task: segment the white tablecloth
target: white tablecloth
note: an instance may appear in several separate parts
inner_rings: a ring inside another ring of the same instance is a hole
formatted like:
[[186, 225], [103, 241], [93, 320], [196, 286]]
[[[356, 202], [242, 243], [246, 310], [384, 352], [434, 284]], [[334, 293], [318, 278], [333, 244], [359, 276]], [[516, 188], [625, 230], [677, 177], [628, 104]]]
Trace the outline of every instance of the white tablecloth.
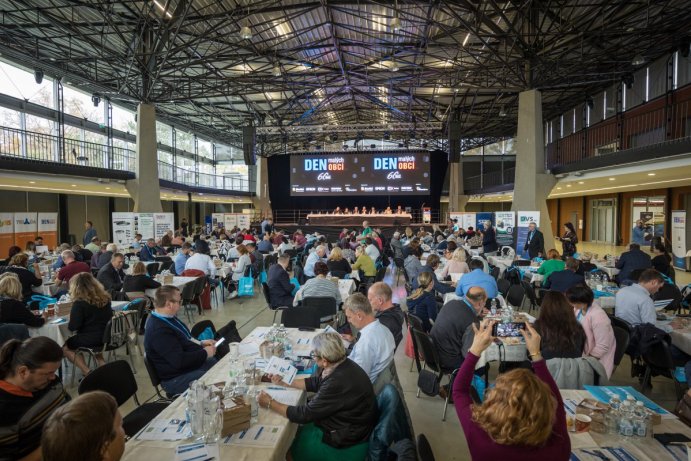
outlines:
[[[181, 291], [184, 286], [188, 283], [193, 281], [197, 279], [197, 277], [190, 277], [174, 276], [172, 283], [167, 285], [172, 285], [178, 287]], [[145, 291], [146, 295], [152, 298], [155, 297], [156, 288], [150, 288]]]
[[500, 271], [500, 276], [503, 275], [506, 270], [513, 264], [514, 260], [513, 258], [507, 258], [496, 256], [487, 256], [487, 260], [490, 264], [494, 266], [499, 267]]
[[594, 263], [598, 269], [603, 271], [607, 273], [610, 278], [611, 279], [612, 279], [621, 271], [615, 267], [607, 266], [605, 261], [592, 261], [593, 265]]
[[64, 322], [56, 324], [57, 323], [50, 323], [57, 319], [50, 319], [42, 326], [38, 328], [30, 327], [28, 328], [30, 337], [44, 336], [54, 340], [58, 344], [62, 346], [65, 342], [72, 334], [68, 328], [68, 321], [69, 317], [64, 317]]
[[354, 293], [355, 289], [355, 283], [353, 279], [339, 279], [339, 290], [341, 298], [344, 302], [350, 294]]
[[[276, 446], [270, 447], [254, 447], [220, 444], [220, 460], [247, 461], [283, 461], [295, 436], [298, 425], [290, 422], [285, 418], [272, 411], [259, 407], [258, 424], [278, 426], [282, 429], [281, 434]], [[147, 441], [139, 440], [135, 437], [128, 441], [125, 448], [124, 461], [169, 461], [175, 459], [174, 450], [176, 446], [190, 441]], [[308, 355], [311, 349], [311, 339], [323, 329], [312, 332], [300, 331], [296, 329], [288, 329], [289, 338], [293, 345], [294, 353], [301, 355]], [[228, 354], [203, 376], [201, 380], [208, 384], [225, 381], [228, 377], [230, 358]], [[174, 418], [185, 419], [185, 399], [178, 397], [170, 406], [160, 414], [158, 418], [170, 419]], [[243, 340], [243, 344], [253, 343], [257, 345], [263, 342], [263, 336], [267, 331], [269, 327], [257, 327]], [[298, 345], [298, 338], [302, 344], [308, 340], [307, 344]], [[267, 387], [268, 383], [263, 383], [261, 387]]]

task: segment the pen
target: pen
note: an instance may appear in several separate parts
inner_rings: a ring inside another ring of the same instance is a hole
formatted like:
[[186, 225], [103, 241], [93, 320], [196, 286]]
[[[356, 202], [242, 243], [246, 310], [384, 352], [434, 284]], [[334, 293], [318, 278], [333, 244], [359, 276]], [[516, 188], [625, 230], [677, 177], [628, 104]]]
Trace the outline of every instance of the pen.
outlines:
[[205, 444], [201, 443], [199, 444], [191, 445], [183, 447], [179, 447], [177, 451], [178, 454], [187, 452], [195, 450], [200, 448], [204, 446], [204, 445]]
[[264, 428], [265, 427], [261, 426], [254, 438], [254, 440], [257, 440], [262, 432]]
[[272, 390], [284, 390], [287, 388], [283, 387], [274, 386], [271, 386], [267, 387], [267, 389]]

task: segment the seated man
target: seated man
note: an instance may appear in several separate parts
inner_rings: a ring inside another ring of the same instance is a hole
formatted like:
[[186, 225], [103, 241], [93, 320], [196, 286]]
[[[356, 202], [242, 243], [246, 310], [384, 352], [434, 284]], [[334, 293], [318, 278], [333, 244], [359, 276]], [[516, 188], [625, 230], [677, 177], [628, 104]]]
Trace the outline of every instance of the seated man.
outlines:
[[615, 267], [621, 271], [617, 275], [617, 280], [619, 283], [631, 280], [631, 273], [636, 270], [649, 269], [652, 265], [650, 256], [641, 250], [639, 245], [633, 242], [629, 247], [629, 251], [622, 254], [617, 262]]
[[100, 270], [102, 267], [109, 263], [114, 253], [117, 252], [117, 244], [111, 243], [106, 245], [106, 251], [100, 254], [96, 264], [95, 268]]
[[156, 245], [155, 239], [151, 238], [147, 240], [145, 245], [141, 248], [140, 252], [139, 257], [141, 261], [154, 261], [156, 256], [166, 256], [166, 253], [164, 249]]
[[190, 258], [192, 251], [192, 244], [188, 242], [184, 242], [181, 247], [180, 251], [177, 255], [174, 260], [175, 272], [177, 274], [181, 274], [184, 272], [187, 260]]
[[116, 400], [108, 393], [101, 391], [92, 391], [81, 395], [55, 411], [46, 423], [41, 442], [43, 461], [71, 461], [76, 460], [117, 461], [121, 459], [125, 446], [126, 436], [123, 426], [123, 419], [119, 411]]
[[125, 276], [123, 269], [124, 263], [124, 257], [122, 253], [114, 253], [109, 262], [100, 269], [97, 275], [98, 280], [109, 293], [118, 292], [122, 289]]
[[485, 293], [488, 298], [496, 298], [498, 291], [496, 280], [490, 275], [484, 272], [484, 264], [482, 260], [478, 259], [471, 259], [469, 266], [470, 272], [462, 276], [457, 285], [456, 291], [456, 295], [460, 296], [464, 296], [469, 288], [475, 286], [483, 288]]
[[287, 269], [290, 263], [290, 256], [283, 254], [278, 257], [277, 264], [273, 264], [269, 269], [267, 280], [272, 308], [284, 307], [288, 307], [292, 305], [293, 301], [292, 291], [296, 287], [290, 282], [290, 278]]
[[264, 233], [262, 240], [258, 243], [257, 248], [259, 252], [264, 254], [268, 254], [273, 252], [273, 245], [270, 238], [272, 236], [268, 233]]
[[[436, 276], [435, 272], [439, 265], [440, 259], [438, 255], [434, 254], [430, 254], [427, 260], [425, 265], [421, 267], [418, 273], [426, 272], [430, 272], [432, 276], [434, 284], [434, 290], [438, 293], [442, 295], [446, 293], [454, 292], [455, 289], [453, 285], [440, 282]], [[412, 285], [414, 289], [417, 288], [418, 283], [417, 278], [412, 280]], [[496, 286], [496, 280], [495, 283]]]
[[176, 286], [165, 285], [156, 290], [154, 302], [155, 311], [151, 315], [146, 324], [144, 344], [147, 359], [160, 378], [163, 389], [170, 395], [176, 395], [185, 391], [188, 387], [190, 382], [199, 378], [217, 362], [214, 357], [216, 350], [214, 340], [200, 341], [192, 337], [189, 328], [175, 316], [180, 309], [181, 301], [180, 291]]
[[396, 347], [397, 347], [403, 338], [402, 328], [404, 320], [404, 314], [399, 305], [392, 302], [392, 290], [385, 282], [377, 282], [372, 285], [368, 291], [367, 297], [375, 313], [376, 319], [390, 330], [394, 338]]
[[584, 275], [576, 274], [579, 266], [579, 261], [571, 257], [566, 258], [565, 270], [552, 272], [542, 284], [542, 287], [554, 291], [564, 293], [573, 286], [585, 283]]
[[454, 370], [460, 367], [466, 354], [472, 343], [474, 336], [472, 325], [479, 320], [479, 316], [485, 311], [487, 296], [484, 289], [478, 286], [470, 286], [462, 300], [455, 299], [446, 303], [439, 313], [430, 332], [438, 351], [441, 367], [446, 370]]
[[[393, 359], [394, 352], [396, 347], [394, 338], [390, 330], [379, 322], [375, 317], [373, 310], [366, 297], [360, 293], [356, 293], [349, 296], [344, 303], [344, 310], [349, 323], [360, 332], [350, 353], [349, 358], [360, 366], [368, 375], [371, 382], [375, 382], [380, 372], [387, 368]], [[349, 335], [342, 335], [346, 340], [353, 341], [353, 337]]]
[[304, 275], [308, 278], [315, 277], [314, 268], [316, 262], [319, 261], [326, 262], [325, 255], [326, 257], [326, 246], [322, 245], [318, 245], [314, 251], [310, 253], [305, 262], [304, 271]]
[[634, 326], [647, 323], [655, 325], [656, 321], [656, 313], [653, 301], [651, 297], [654, 294], [664, 285], [664, 281], [660, 273], [653, 269], [647, 269], [641, 275], [638, 282], [630, 286], [624, 287], [617, 292], [615, 300], [615, 316], [619, 317]]
[[66, 250], [61, 253], [62, 260], [65, 265], [57, 272], [56, 276], [57, 284], [59, 285], [68, 286], [71, 278], [76, 274], [84, 272], [90, 273], [91, 271], [89, 264], [80, 261], [76, 261], [74, 253], [70, 250]]
[[69, 399], [60, 381], [56, 379], [56, 372], [60, 368], [64, 350], [54, 341], [44, 336], [40, 336], [20, 341], [15, 339], [7, 341], [0, 350], [0, 441], [0, 460], [41, 460], [40, 445], [41, 434], [46, 421], [56, 408], [66, 403]]

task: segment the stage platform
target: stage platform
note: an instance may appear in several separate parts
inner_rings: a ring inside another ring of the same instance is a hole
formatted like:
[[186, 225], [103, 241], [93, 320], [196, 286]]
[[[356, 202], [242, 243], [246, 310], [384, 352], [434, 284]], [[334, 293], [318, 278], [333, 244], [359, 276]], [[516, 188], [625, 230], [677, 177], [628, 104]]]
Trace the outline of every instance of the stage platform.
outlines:
[[389, 227], [402, 226], [406, 226], [410, 225], [412, 216], [407, 213], [400, 214], [311, 214], [307, 215], [307, 225], [320, 226], [351, 227], [361, 226], [363, 221], [367, 221], [372, 226], [384, 226]]

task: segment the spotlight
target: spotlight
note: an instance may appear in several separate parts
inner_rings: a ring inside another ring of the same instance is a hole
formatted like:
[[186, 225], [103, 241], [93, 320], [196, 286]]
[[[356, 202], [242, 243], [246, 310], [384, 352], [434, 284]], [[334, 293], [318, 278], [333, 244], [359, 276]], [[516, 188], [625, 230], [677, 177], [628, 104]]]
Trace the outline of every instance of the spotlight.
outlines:
[[399, 71], [400, 68], [395, 59], [392, 59], [392, 63], [391, 64], [390, 69], [392, 72], [396, 72]]
[[392, 19], [390, 23], [390, 29], [394, 31], [394, 32], [398, 32], [401, 28], [401, 22], [397, 15], [392, 18]]
[[241, 28], [239, 34], [242, 40], [250, 40], [252, 37], [252, 32], [246, 22]]
[[498, 115], [501, 117], [505, 117], [507, 116], [507, 112], [504, 106], [501, 106], [500, 110]]
[[272, 75], [275, 77], [280, 77], [281, 75], [281, 69], [279, 64], [275, 64], [273, 68]]
[[645, 64], [645, 58], [640, 54], [635, 55], [635, 56], [632, 61], [632, 65], [637, 67]]
[[98, 107], [100, 102], [100, 97], [98, 93], [94, 93], [91, 98], [92, 101], [94, 105], [94, 107]]
[[44, 76], [44, 73], [42, 69], [35, 69], [34, 73], [35, 81], [37, 84], [41, 84]]

